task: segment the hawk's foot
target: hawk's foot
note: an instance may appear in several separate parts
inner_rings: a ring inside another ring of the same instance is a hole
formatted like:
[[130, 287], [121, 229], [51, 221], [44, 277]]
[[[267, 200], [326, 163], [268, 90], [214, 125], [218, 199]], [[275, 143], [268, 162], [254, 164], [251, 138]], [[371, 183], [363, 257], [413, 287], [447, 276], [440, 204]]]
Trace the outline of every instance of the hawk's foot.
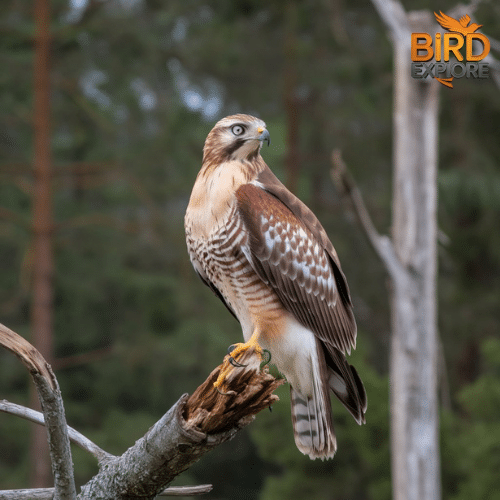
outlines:
[[265, 361], [264, 365], [268, 363], [270, 359], [270, 352], [262, 349], [258, 343], [256, 336], [253, 336], [248, 342], [231, 345], [228, 349], [229, 356], [225, 358], [218, 377], [213, 386], [223, 394], [225, 393], [220, 390], [224, 389], [225, 381], [228, 376], [233, 370], [235, 368], [243, 368], [247, 366], [239, 361], [248, 350], [252, 349], [263, 359], [263, 353], [269, 354], [269, 358]]
[[233, 344], [234, 345], [229, 346], [228, 351], [227, 351], [230, 356], [229, 359], [229, 363], [234, 367], [239, 368], [248, 366], [246, 364], [242, 364], [236, 361], [232, 355], [231, 355], [234, 350], [236, 349], [237, 345]]

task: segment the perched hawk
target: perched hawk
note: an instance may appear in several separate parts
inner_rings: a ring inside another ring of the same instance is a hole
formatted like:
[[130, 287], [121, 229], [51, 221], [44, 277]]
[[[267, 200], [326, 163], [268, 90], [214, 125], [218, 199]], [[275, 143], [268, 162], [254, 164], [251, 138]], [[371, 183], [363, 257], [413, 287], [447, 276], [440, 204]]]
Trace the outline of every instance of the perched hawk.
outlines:
[[290, 384], [292, 417], [296, 446], [311, 458], [332, 458], [336, 450], [336, 439], [332, 420], [330, 389], [337, 396], [359, 424], [364, 423], [367, 400], [363, 384], [354, 367], [347, 363], [345, 356], [355, 346], [356, 328], [348, 287], [336, 252], [325, 231], [313, 213], [276, 178], [260, 155], [262, 143], [270, 138], [264, 122], [252, 116], [240, 114], [221, 119], [210, 132], [204, 146], [202, 167], [195, 182], [185, 217], [185, 225], [188, 251], [194, 268], [201, 278], [216, 294], [241, 324], [245, 344], [238, 344], [231, 354], [234, 358], [250, 347], [269, 350], [274, 363]]

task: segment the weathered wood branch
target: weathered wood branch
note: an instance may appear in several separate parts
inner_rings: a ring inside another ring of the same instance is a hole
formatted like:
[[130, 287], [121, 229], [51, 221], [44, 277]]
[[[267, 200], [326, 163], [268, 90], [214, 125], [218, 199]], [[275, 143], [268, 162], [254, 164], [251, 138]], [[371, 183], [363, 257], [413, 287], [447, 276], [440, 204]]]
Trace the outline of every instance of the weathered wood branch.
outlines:
[[[38, 351], [28, 342], [14, 332], [0, 324], [0, 345], [17, 355], [30, 371], [39, 392], [44, 414], [4, 401], [0, 402], [0, 411], [17, 415], [47, 427], [56, 488], [24, 490], [12, 490], [0, 492], [0, 500], [25, 499], [89, 499], [94, 498], [114, 500], [139, 498], [152, 499], [158, 496], [184, 496], [204, 493], [211, 490], [211, 485], [188, 487], [165, 488], [175, 477], [200, 459], [202, 455], [233, 437], [242, 428], [250, 423], [258, 412], [272, 405], [279, 398], [271, 393], [285, 381], [276, 379], [260, 367], [260, 357], [253, 351], [247, 351], [239, 361], [244, 367], [233, 369], [226, 378], [224, 393], [213, 387], [223, 365], [214, 369], [207, 379], [191, 396], [185, 395], [140, 439], [120, 457], [110, 455], [79, 433], [66, 425], [62, 400], [56, 379], [51, 368]], [[94, 455], [99, 461], [100, 472], [84, 486], [77, 498], [74, 483], [67, 485], [73, 475], [69, 439]]]
[[260, 370], [260, 358], [252, 351], [248, 350], [238, 362], [246, 365], [244, 369], [235, 369], [228, 376], [226, 380], [227, 386], [224, 394], [214, 388], [213, 384], [217, 379], [222, 365], [213, 370], [207, 379], [189, 398], [186, 404], [183, 415], [188, 427], [207, 434], [216, 434], [229, 431], [233, 428], [240, 428], [251, 422], [256, 414], [262, 410], [271, 406], [279, 398], [272, 394], [276, 388], [284, 383], [284, 379], [278, 380], [268, 373], [267, 368]]
[[190, 486], [186, 486], [170, 487], [165, 490], [158, 495], [159, 497], [180, 496], [196, 496], [204, 494], [212, 491], [213, 487], [211, 484], [206, 484], [204, 485]]
[[45, 424], [47, 431], [55, 488], [54, 499], [71, 499], [76, 497], [76, 490], [74, 480], [73, 468], [68, 431], [65, 416], [62, 398], [56, 378], [50, 366], [36, 349], [22, 337], [0, 323], [0, 344], [19, 358], [28, 369], [34, 381], [44, 415]]
[[0, 500], [51, 500], [54, 498], [55, 490], [54, 488], [37, 488], [35, 489], [29, 489], [7, 490], [0, 491]]
[[[54, 497], [54, 488], [41, 488], [37, 489], [6, 490], [0, 491], [0, 500], [52, 500]], [[169, 487], [157, 495], [159, 497], [198, 496], [209, 492], [214, 488], [209, 483], [204, 485]]]
[[188, 468], [205, 454], [224, 442], [233, 438], [239, 430], [250, 423], [258, 412], [274, 403], [279, 398], [273, 392], [283, 381], [277, 380], [264, 370], [260, 370], [260, 356], [248, 351], [240, 361], [246, 367], [234, 369], [227, 378], [226, 394], [222, 394], [213, 386], [222, 366], [217, 367], [191, 397], [184, 395], [149, 431], [121, 456], [102, 463], [100, 472], [82, 488], [79, 499], [98, 498], [102, 500], [115, 500], [135, 498], [152, 499], [179, 474]]
[[17, 356], [33, 376], [33, 374], [38, 374], [45, 378], [51, 390], [54, 390], [56, 386], [56, 382], [55, 377], [48, 364], [40, 353], [25, 339], [2, 324], [0, 324], [0, 345]]
[[[0, 400], [0, 411], [6, 413], [18, 416], [32, 422], [43, 426], [45, 425], [44, 416], [43, 414], [35, 410], [3, 400]], [[73, 443], [94, 456], [99, 462], [104, 459], [109, 458], [113, 456], [102, 449], [82, 434], [71, 427], [68, 426], [69, 439]]]

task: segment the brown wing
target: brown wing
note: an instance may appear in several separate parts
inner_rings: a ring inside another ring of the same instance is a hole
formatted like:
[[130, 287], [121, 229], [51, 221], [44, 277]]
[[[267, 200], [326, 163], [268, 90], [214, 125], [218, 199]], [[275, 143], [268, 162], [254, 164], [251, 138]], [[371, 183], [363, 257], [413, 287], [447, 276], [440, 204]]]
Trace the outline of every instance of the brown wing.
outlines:
[[289, 191], [279, 180], [267, 166], [259, 175], [256, 182], [266, 191], [274, 196], [290, 210], [304, 225], [320, 243], [329, 256], [332, 261], [332, 267], [337, 283], [340, 296], [346, 308], [352, 317], [352, 321], [354, 324], [354, 337], [356, 328], [352, 311], [352, 304], [346, 279], [341, 269], [340, 261], [334, 248], [326, 232], [317, 218], [311, 210], [300, 200]]
[[[236, 191], [239, 213], [249, 234], [248, 243], [242, 250], [261, 279], [275, 291], [286, 309], [295, 316], [299, 322], [311, 329], [318, 338], [344, 352], [348, 352], [355, 346], [356, 328], [345, 278], [337, 265], [338, 259], [321, 225], [309, 210], [304, 214], [314, 218], [307, 222], [296, 216], [294, 212], [275, 195], [267, 191], [274, 186], [266, 184], [264, 189], [260, 178], [255, 184], [245, 184]], [[297, 199], [287, 191], [290, 203]], [[320, 232], [320, 238], [307, 226], [312, 225], [316, 233]], [[333, 252], [328, 251], [326, 246], [330, 246]]]

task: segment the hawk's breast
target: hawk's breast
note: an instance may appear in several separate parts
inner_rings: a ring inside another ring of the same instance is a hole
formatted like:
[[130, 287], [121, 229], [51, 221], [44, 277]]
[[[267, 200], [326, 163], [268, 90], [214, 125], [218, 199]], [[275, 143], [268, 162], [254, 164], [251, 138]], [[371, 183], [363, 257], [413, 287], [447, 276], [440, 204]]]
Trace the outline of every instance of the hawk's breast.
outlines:
[[277, 321], [283, 312], [283, 307], [274, 291], [261, 280], [246, 257], [242, 249], [248, 246], [249, 235], [235, 203], [225, 219], [219, 222], [206, 237], [193, 238], [188, 221], [186, 221], [186, 230], [188, 250], [194, 267], [201, 275], [216, 287], [235, 314], [243, 327], [244, 336], [246, 340], [250, 337], [256, 327], [256, 323], [265, 323], [269, 324]]

